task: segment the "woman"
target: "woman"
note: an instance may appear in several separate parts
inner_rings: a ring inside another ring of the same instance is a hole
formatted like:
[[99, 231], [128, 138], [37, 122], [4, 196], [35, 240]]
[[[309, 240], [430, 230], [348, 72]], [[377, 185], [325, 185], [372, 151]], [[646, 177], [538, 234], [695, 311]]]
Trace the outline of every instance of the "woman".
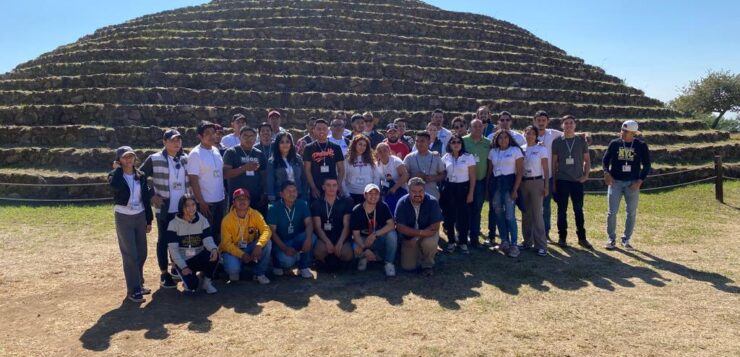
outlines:
[[197, 290], [199, 284], [198, 271], [203, 274], [202, 288], [210, 295], [218, 292], [212, 283], [218, 264], [218, 248], [215, 243], [208, 220], [197, 211], [197, 205], [195, 199], [188, 195], [184, 195], [178, 203], [178, 212], [174, 219], [169, 223], [167, 231], [168, 239], [168, 248], [176, 269], [183, 282], [185, 291], [193, 293]]
[[444, 217], [443, 224], [448, 240], [447, 251], [452, 254], [458, 244], [463, 254], [469, 254], [468, 246], [470, 205], [473, 201], [476, 181], [475, 158], [470, 154], [466, 152], [462, 136], [458, 134], [454, 134], [448, 143], [446, 149], [446, 153], [442, 158], [446, 172], [446, 178], [442, 186], [440, 197], [440, 202]]
[[524, 131], [527, 143], [524, 156], [524, 171], [522, 185], [522, 193], [524, 200], [524, 204], [527, 209], [523, 213], [522, 221], [523, 239], [523, 244], [519, 247], [522, 249], [529, 249], [534, 246], [539, 256], [547, 256], [547, 241], [544, 228], [544, 221], [542, 212], [543, 200], [549, 191], [548, 182], [549, 182], [548, 171], [548, 152], [546, 146], [538, 144], [537, 140], [539, 133], [538, 128], [530, 125]]
[[443, 143], [438, 136], [439, 129], [437, 126], [430, 122], [427, 126], [426, 130], [431, 136], [430, 142], [430, 146], [429, 150], [437, 153], [441, 153], [443, 149]]
[[515, 217], [514, 203], [517, 198], [517, 192], [521, 183], [524, 162], [522, 150], [513, 139], [509, 131], [505, 129], [499, 129], [494, 135], [488, 159], [489, 170], [488, 175], [491, 183], [493, 195], [491, 199], [494, 205], [498, 227], [502, 241], [498, 249], [512, 257], [518, 257], [519, 250], [516, 244], [517, 238], [517, 227]]
[[267, 166], [267, 188], [268, 198], [270, 202], [274, 202], [279, 196], [279, 189], [284, 182], [289, 181], [295, 182], [298, 189], [299, 198], [306, 200], [308, 199], [308, 190], [306, 181], [303, 176], [303, 163], [301, 159], [297, 154], [291, 135], [284, 132], [278, 134], [272, 147], [272, 157], [269, 158]]
[[344, 160], [345, 170], [345, 176], [343, 182], [343, 192], [351, 197], [355, 205], [360, 204], [364, 202], [364, 190], [367, 184], [373, 183], [376, 184], [380, 182], [380, 174], [377, 168], [375, 156], [372, 151], [370, 141], [368, 137], [364, 135], [357, 135], [352, 140], [348, 152], [348, 158]]
[[380, 172], [380, 182], [381, 194], [384, 200], [389, 207], [391, 212], [395, 212], [396, 205], [399, 199], [408, 193], [407, 184], [410, 176], [406, 167], [401, 159], [391, 154], [390, 148], [388, 144], [384, 142], [377, 145], [376, 152], [378, 163], [378, 168]]
[[150, 201], [151, 197], [146, 175], [140, 171], [135, 169], [136, 155], [131, 147], [125, 146], [117, 149], [113, 169], [108, 175], [108, 181], [113, 191], [115, 224], [118, 242], [123, 261], [123, 266], [127, 289], [127, 296], [129, 300], [139, 303], [144, 301], [143, 295], [151, 293], [150, 289], [144, 288], [143, 268], [147, 255], [147, 245], [146, 234], [151, 232], [153, 217]]

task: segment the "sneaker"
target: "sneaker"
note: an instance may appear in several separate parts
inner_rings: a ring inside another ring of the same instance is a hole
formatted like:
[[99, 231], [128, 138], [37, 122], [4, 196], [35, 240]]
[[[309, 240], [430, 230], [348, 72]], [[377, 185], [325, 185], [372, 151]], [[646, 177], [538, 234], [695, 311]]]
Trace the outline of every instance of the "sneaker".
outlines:
[[460, 247], [461, 252], [464, 254], [470, 254], [470, 250], [468, 249], [468, 245], [466, 244], [461, 244]]
[[623, 239], [622, 239], [621, 243], [625, 250], [631, 251], [635, 249], [634, 248], [630, 243], [629, 240]]
[[551, 243], [553, 243], [554, 242], [549, 235], [549, 233], [547, 233], [546, 236], [547, 241]]
[[284, 270], [281, 268], [273, 268], [272, 271], [273, 275], [276, 276], [283, 276], [284, 274]]
[[605, 245], [605, 249], [608, 250], [615, 250], [616, 248], [615, 242], [612, 240], [608, 240], [606, 244]]
[[141, 303], [145, 301], [145, 300], [142, 293], [139, 290], [128, 295], [128, 299], [133, 302], [137, 303]]
[[313, 277], [313, 275], [310, 269], [308, 268], [304, 268], [300, 269], [300, 274], [302, 278], [308, 279], [312, 279]]
[[267, 275], [257, 275], [259, 276], [255, 276], [254, 279], [255, 280], [260, 284], [262, 285], [266, 285], [270, 283], [271, 281], [265, 276]]
[[360, 258], [358, 262], [357, 269], [359, 271], [365, 271], [367, 268], [367, 262], [368, 264], [367, 258], [363, 257], [364, 258]]
[[447, 253], [451, 253], [450, 254], [454, 253], [456, 246], [456, 244], [454, 243], [448, 243], [447, 246], [447, 250], [446, 248]]
[[518, 246], [515, 245], [510, 248], [508, 253], [509, 257], [515, 258], [519, 256], [520, 252], [519, 251]]
[[176, 288], [177, 284], [169, 273], [166, 272], [161, 274], [160, 279], [160, 287], [163, 288], [167, 289]]
[[567, 242], [566, 241], [566, 237], [565, 239], [564, 237], [559, 239], [558, 244], [561, 248], [567, 248], [568, 246]]
[[503, 242], [499, 245], [498, 249], [503, 252], [507, 254], [511, 247], [509, 243], [507, 242]]
[[145, 287], [141, 287], [141, 294], [143, 295], [147, 295], [151, 294], [151, 289]]
[[537, 250], [537, 255], [539, 256], [543, 256], [541, 257], [547, 256], [547, 250], [542, 248], [541, 248]]
[[394, 263], [386, 262], [384, 268], [386, 277], [394, 277], [396, 274]]
[[583, 247], [589, 250], [593, 250], [594, 249], [592, 244], [586, 239], [579, 239], [578, 244]]
[[210, 278], [204, 278], [203, 281], [203, 288], [206, 292], [208, 294], [213, 294], [217, 293], [217, 289], [213, 286], [212, 281]]
[[424, 268], [422, 271], [423, 276], [428, 277], [430, 277], [434, 275], [434, 271], [433, 268]]
[[240, 280], [240, 275], [238, 274], [229, 274], [228, 278], [228, 282], [232, 283], [237, 282]]
[[528, 250], [532, 248], [531, 246], [528, 246], [522, 243], [518, 245], [518, 249], [521, 251]]
[[174, 267], [170, 269], [170, 275], [173, 280], [177, 281], [181, 281], [182, 279], [178, 271], [174, 268]]

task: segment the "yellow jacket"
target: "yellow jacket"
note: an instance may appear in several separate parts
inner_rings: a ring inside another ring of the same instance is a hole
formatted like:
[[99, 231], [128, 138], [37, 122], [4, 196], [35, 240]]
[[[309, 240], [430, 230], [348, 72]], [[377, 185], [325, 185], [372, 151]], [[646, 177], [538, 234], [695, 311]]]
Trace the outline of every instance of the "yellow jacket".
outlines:
[[[247, 215], [245, 219], [239, 219], [234, 208], [232, 208], [222, 221], [221, 228], [221, 242], [219, 246], [220, 251], [228, 253], [236, 257], [241, 258], [244, 253], [239, 247], [240, 243], [247, 244], [257, 240], [257, 246], [264, 247], [271, 238], [271, 231], [261, 214], [257, 211], [251, 208], [247, 211]], [[242, 232], [240, 235], [240, 225]]]

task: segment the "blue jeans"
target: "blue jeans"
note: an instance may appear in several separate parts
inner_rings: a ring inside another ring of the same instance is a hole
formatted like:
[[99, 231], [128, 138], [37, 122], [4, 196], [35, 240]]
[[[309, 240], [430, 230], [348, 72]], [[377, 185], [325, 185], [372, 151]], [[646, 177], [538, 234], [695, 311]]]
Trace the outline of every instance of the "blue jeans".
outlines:
[[511, 194], [515, 179], [515, 175], [507, 175], [495, 177], [495, 189], [492, 200], [495, 210], [497, 224], [502, 243], [508, 243], [513, 246], [517, 241], [517, 225], [515, 217], [515, 201], [511, 198]]
[[543, 216], [545, 232], [548, 236], [551, 228], [551, 210], [552, 192], [552, 188], [553, 180], [551, 177], [549, 180], [549, 187], [548, 194], [543, 200]]
[[481, 213], [485, 198], [485, 179], [477, 180], [474, 192], [474, 198], [471, 207], [471, 211], [469, 217], [469, 240], [471, 245], [476, 246], [480, 244], [479, 242], [481, 230]]
[[[243, 264], [240, 259], [228, 253], [223, 253], [222, 255], [224, 270], [228, 275], [237, 275], [241, 273]], [[269, 240], [263, 249], [260, 257], [254, 269], [254, 275], [258, 276], [266, 274], [269, 264], [269, 257], [271, 256], [272, 242]], [[246, 254], [252, 254], [256, 246], [257, 242], [256, 240], [247, 245], [247, 247], [240, 249]]]
[[613, 184], [609, 186], [607, 195], [609, 207], [607, 217], [607, 233], [609, 241], [614, 242], [616, 239], [616, 224], [617, 216], [620, 206], [622, 196], [624, 196], [626, 204], [626, 211], [627, 215], [624, 233], [622, 237], [623, 241], [628, 242], [631, 238], [634, 228], [636, 219], [637, 209], [639, 201], [639, 190], [632, 190], [629, 186], [635, 181], [626, 181], [614, 180]]
[[[382, 236], [377, 236], [371, 248], [372, 252], [378, 257], [382, 258], [385, 262], [394, 263], [398, 247], [398, 241], [397, 234], [395, 230], [391, 230], [391, 231]], [[363, 241], [368, 238], [363, 236]], [[354, 249], [354, 241], [353, 243], [353, 251]]]
[[301, 252], [306, 236], [305, 231], [288, 240], [282, 240], [285, 245], [294, 249], [300, 253], [293, 256], [289, 256], [279, 248], [273, 250], [273, 256], [278, 268], [288, 269], [292, 268], [297, 262], [299, 269], [309, 268], [313, 258], [313, 249], [317, 240], [317, 236], [314, 233], [311, 238], [311, 248], [307, 253]]

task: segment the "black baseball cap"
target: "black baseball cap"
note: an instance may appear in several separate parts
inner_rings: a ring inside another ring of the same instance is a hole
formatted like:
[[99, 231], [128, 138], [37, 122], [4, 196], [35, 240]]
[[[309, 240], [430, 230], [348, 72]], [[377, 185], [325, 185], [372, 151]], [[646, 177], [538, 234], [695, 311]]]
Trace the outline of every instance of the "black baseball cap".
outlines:
[[168, 141], [176, 137], [180, 137], [182, 136], [180, 132], [178, 130], [174, 129], [168, 129], [164, 134], [163, 139]]

